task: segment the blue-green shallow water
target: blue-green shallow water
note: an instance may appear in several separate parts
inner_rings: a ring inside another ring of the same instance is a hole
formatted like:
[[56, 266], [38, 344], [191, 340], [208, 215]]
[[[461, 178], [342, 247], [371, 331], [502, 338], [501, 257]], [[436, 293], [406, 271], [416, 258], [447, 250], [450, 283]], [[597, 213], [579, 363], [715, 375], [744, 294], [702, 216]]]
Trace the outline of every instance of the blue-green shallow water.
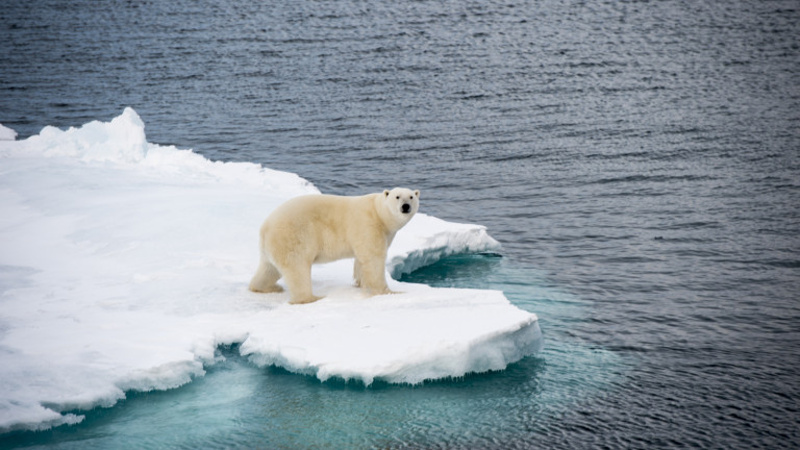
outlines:
[[569, 338], [566, 332], [571, 321], [585, 320], [590, 309], [587, 304], [565, 294], [536, 286], [531, 271], [522, 270], [497, 256], [481, 255], [449, 258], [406, 277], [403, 281], [422, 282], [436, 286], [489, 287], [503, 290], [522, 307], [542, 314], [541, 325], [547, 332], [547, 347], [540, 355], [524, 359], [502, 371], [405, 386], [377, 382], [367, 388], [362, 384], [337, 380], [321, 383], [313, 377], [296, 375], [277, 368], [260, 369], [239, 355], [236, 347], [219, 349], [224, 360], [209, 368], [206, 375], [181, 388], [166, 392], [130, 393], [128, 399], [113, 407], [91, 410], [82, 424], [35, 433], [15, 433], [0, 439], [0, 444], [10, 447], [85, 448], [326, 448], [411, 447], [524, 448], [537, 443], [538, 436], [552, 435], [560, 416], [585, 407], [593, 398], [611, 396], [620, 388], [621, 375], [628, 363], [612, 353]]
[[[546, 351], [503, 372], [412, 388], [389, 386], [339, 388], [300, 376], [265, 370], [258, 392], [277, 379], [292, 384], [296, 396], [338, 395], [341, 404], [397, 393], [396, 397], [373, 406], [361, 427], [404, 412], [434, 420], [395, 425], [392, 444], [458, 443], [461, 435], [491, 447], [495, 439], [544, 448], [628, 447], [785, 448], [800, 443], [800, 161], [800, 12], [796, 0], [732, 1], [383, 1], [147, 1], [32, 0], [5, 2], [0, 10], [0, 122], [27, 137], [47, 125], [65, 127], [117, 116], [125, 106], [133, 106], [144, 120], [149, 141], [191, 149], [215, 160], [255, 162], [300, 174], [328, 193], [353, 195], [400, 185], [422, 190], [421, 211], [449, 220], [484, 224], [504, 246], [501, 260], [458, 261], [414, 274], [429, 282], [502, 289], [514, 302], [541, 315]], [[200, 390], [196, 397], [226, 397], [202, 384], [253, 368], [233, 362], [174, 392], [141, 396], [102, 413], [126, 418], [130, 405]], [[268, 437], [298, 415], [289, 408], [286, 414], [252, 416], [219, 435]], [[169, 415], [169, 401], [152, 408], [187, 429], [208, 410]], [[482, 440], [470, 433], [488, 432], [476, 416], [480, 410], [502, 412], [491, 417], [497, 431]], [[55, 432], [78, 434], [100, 430], [91, 414], [85, 424]], [[143, 432], [150, 439], [171, 439], [182, 434], [172, 430]], [[331, 408], [320, 420], [334, 423], [342, 410]], [[466, 412], [453, 406], [453, 395], [467, 402]], [[46, 432], [31, 437], [44, 443], [53, 438]], [[136, 426], [110, 434], [135, 435]], [[358, 435], [377, 447], [387, 442]], [[468, 421], [446, 421], [467, 413]]]

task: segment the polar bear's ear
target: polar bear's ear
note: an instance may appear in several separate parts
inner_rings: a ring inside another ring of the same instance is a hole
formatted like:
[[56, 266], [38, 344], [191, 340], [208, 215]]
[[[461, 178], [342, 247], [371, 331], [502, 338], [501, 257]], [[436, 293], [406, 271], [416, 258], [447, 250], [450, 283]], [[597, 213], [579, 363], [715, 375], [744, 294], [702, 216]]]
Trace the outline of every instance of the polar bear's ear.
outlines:
[[416, 197], [419, 198], [420, 196], [420, 192], [419, 190], [415, 190], [414, 192]]
[[385, 197], [389, 197], [388, 196], [390, 192], [389, 190], [384, 190], [383, 194], [384, 194]]

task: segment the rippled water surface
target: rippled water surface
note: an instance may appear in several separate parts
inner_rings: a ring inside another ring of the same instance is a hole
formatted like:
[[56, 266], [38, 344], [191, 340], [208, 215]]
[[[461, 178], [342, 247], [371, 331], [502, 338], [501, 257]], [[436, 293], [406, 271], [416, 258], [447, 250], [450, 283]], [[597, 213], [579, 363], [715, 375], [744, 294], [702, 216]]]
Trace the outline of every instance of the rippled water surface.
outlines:
[[503, 256], [452, 258], [407, 277], [433, 285], [502, 289], [515, 304], [539, 314], [548, 349], [501, 372], [412, 386], [328, 384], [277, 370], [258, 370], [227, 349], [228, 360], [185, 388], [163, 393], [135, 394], [113, 409], [92, 411], [82, 425], [2, 438], [10, 445], [36, 444], [69, 447], [129, 445], [287, 446], [558, 447], [794, 447], [800, 440], [800, 324], [800, 8], [795, 1], [660, 2], [448, 1], [267, 1], [15, 1], [0, 8], [0, 122], [27, 137], [49, 124], [63, 127], [112, 118], [131, 105], [144, 120], [149, 141], [193, 149], [215, 160], [255, 162], [300, 174], [328, 193], [358, 194], [400, 185], [422, 190], [422, 211], [445, 219], [485, 224], [504, 245]]

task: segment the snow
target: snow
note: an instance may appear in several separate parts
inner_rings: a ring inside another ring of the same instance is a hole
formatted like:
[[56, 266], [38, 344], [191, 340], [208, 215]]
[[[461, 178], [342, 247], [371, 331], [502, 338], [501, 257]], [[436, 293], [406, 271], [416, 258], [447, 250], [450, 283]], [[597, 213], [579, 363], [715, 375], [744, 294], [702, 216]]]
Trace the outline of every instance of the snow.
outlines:
[[[326, 298], [310, 305], [288, 305], [288, 294], [255, 294], [246, 289], [258, 259], [258, 227], [271, 210], [290, 197], [319, 192], [313, 185], [296, 175], [267, 169], [255, 164], [212, 162], [193, 152], [147, 142], [142, 121], [133, 109], [129, 108], [109, 122], [93, 122], [66, 131], [46, 126], [40, 134], [17, 142], [13, 130], [0, 126], [0, 432], [79, 423], [84, 417], [77, 412], [98, 406], [109, 407], [125, 397], [125, 392], [171, 389], [189, 382], [216, 362], [218, 346], [240, 343], [240, 351], [258, 365], [275, 365], [324, 380], [335, 377], [371, 383], [376, 380], [409, 384], [499, 369], [539, 350], [542, 342], [536, 315], [516, 308], [498, 291], [435, 288], [389, 280], [390, 288], [403, 293], [369, 298], [352, 285], [352, 261], [346, 260], [314, 267], [314, 291]], [[387, 260], [387, 271], [395, 278], [453, 253], [498, 251], [499, 245], [482, 226], [451, 223], [419, 213], [396, 237]]]
[[10, 140], [12, 141], [16, 139], [17, 133], [15, 130], [6, 127], [1, 124], [0, 125], [0, 141], [5, 140]]

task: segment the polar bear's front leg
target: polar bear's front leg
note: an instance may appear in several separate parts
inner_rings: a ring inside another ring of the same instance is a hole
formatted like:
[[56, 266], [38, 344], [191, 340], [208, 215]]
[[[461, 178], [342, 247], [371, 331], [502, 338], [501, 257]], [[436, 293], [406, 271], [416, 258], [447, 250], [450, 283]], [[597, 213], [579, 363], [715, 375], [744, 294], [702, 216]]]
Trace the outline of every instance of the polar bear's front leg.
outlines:
[[357, 286], [364, 287], [370, 295], [377, 295], [393, 293], [388, 287], [385, 277], [385, 254], [384, 257], [376, 256], [371, 257], [365, 260], [360, 260], [356, 257], [355, 270], [360, 274], [360, 278], [356, 279]]

